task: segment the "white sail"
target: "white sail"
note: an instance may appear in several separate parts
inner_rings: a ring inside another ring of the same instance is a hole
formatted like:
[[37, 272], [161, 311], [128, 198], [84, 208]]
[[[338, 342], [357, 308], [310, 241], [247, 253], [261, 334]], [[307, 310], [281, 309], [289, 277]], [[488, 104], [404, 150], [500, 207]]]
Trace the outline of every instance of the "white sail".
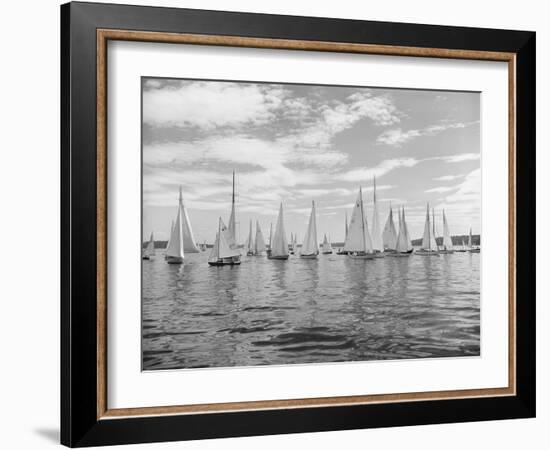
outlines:
[[292, 242], [291, 244], [292, 250], [295, 254], [298, 248], [297, 241], [297, 235], [295, 234], [294, 233]]
[[166, 250], [166, 256], [176, 258], [184, 258], [183, 236], [182, 219], [182, 214], [181, 205], [179, 205], [178, 208], [176, 219], [173, 226], [169, 241], [169, 244]]
[[345, 239], [347, 239], [348, 231], [348, 215], [346, 211], [345, 216]]
[[235, 172], [233, 171], [232, 205], [231, 210], [228, 226], [229, 233], [228, 234], [228, 242], [231, 247], [237, 247], [236, 232], [236, 228], [235, 205]]
[[249, 225], [249, 233], [245, 244], [245, 248], [248, 253], [254, 253], [255, 248], [252, 227], [252, 220], [250, 220]]
[[322, 252], [325, 253], [331, 253], [333, 250], [329, 239], [328, 239], [326, 234], [324, 234], [324, 237], [322, 245]]
[[281, 202], [275, 230], [273, 237], [271, 251], [271, 256], [288, 256], [289, 252], [288, 241], [286, 236], [286, 232], [284, 226], [283, 207]]
[[372, 246], [364, 212], [362, 194], [362, 189], [360, 188], [352, 214], [348, 229], [348, 234], [344, 246], [344, 251], [351, 252], [372, 252]]
[[405, 211], [403, 206], [402, 211], [402, 221], [404, 229], [405, 236], [407, 244], [407, 251], [411, 251], [413, 248], [412, 243], [408, 229], [407, 222], [406, 224]]
[[186, 209], [183, 203], [182, 191], [182, 187], [180, 185], [179, 192], [179, 207], [182, 211], [183, 242], [184, 248], [185, 253], [199, 253], [200, 251], [196, 244], [187, 210]]
[[266, 250], [266, 247], [264, 238], [259, 225], [258, 221], [256, 221], [256, 232], [254, 248], [254, 252], [256, 255], [260, 254]]
[[445, 213], [444, 209], [443, 211], [443, 248], [446, 250], [453, 250], [453, 245], [452, 240], [449, 229], [448, 224]]
[[301, 250], [300, 254], [305, 256], [312, 255], [317, 255], [319, 252], [317, 235], [315, 204], [312, 200], [312, 207], [311, 211], [307, 230], [304, 239]]
[[470, 227], [469, 231], [468, 244], [468, 249], [472, 249], [473, 245], [472, 247], [472, 230]]
[[432, 243], [434, 239], [433, 238], [433, 234], [432, 228], [430, 222], [429, 207], [429, 203], [427, 206], [425, 224], [424, 230], [421, 247], [422, 250], [435, 251], [437, 247], [434, 247]]
[[373, 211], [372, 234], [372, 247], [374, 251], [380, 251], [380, 252], [384, 250], [382, 234], [381, 232], [378, 213], [376, 195], [376, 180], [374, 177], [373, 205]]
[[145, 249], [144, 248], [143, 256], [151, 257], [154, 253], [154, 241], [153, 232], [151, 232], [149, 241], [148, 242]]
[[171, 222], [169, 238], [168, 239], [167, 244], [165, 249], [167, 250], [170, 245], [170, 240], [173, 232], [174, 226], [174, 221], [172, 220]]
[[433, 240], [431, 241], [432, 249], [434, 249], [437, 251], [439, 251], [439, 247], [436, 240], [437, 234], [435, 220], [435, 212], [433, 208], [432, 209], [432, 238]]
[[395, 250], [397, 243], [397, 234], [393, 218], [393, 211], [390, 204], [390, 209], [389, 213], [383, 232], [382, 236], [383, 240], [383, 245], [384, 249], [389, 250]]
[[396, 246], [395, 250], [400, 253], [405, 253], [410, 250], [408, 248], [407, 234], [405, 222], [403, 213], [401, 210], [398, 214], [399, 220], [399, 229]]

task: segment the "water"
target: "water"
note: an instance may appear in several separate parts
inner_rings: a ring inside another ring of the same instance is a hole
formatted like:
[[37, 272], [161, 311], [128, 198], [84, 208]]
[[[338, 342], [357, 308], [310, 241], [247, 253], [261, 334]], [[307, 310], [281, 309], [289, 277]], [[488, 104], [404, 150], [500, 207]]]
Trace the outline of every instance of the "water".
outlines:
[[157, 250], [155, 259], [143, 262], [142, 345], [144, 370], [207, 367], [217, 367], [441, 357], [474, 356], [480, 353], [480, 254], [458, 253], [437, 257], [417, 256], [368, 260], [353, 260], [346, 256], [321, 254], [317, 260], [306, 260], [291, 255], [288, 261], [269, 260], [265, 257], [243, 257], [241, 266], [210, 267], [206, 264], [208, 252], [187, 255], [183, 266], [165, 264], [162, 250]]

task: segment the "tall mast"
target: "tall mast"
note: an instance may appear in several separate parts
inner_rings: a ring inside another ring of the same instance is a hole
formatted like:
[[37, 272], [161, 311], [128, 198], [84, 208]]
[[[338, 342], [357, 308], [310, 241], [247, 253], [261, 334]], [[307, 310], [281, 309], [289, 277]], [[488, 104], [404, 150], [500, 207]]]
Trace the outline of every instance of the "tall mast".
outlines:
[[233, 171], [232, 186], [232, 205], [236, 204], [235, 203], [235, 171]]
[[365, 253], [366, 253], [366, 249], [365, 232], [365, 223], [363, 205], [362, 193], [362, 189], [360, 185], [360, 202], [361, 216], [362, 228], [362, 232], [363, 248]]

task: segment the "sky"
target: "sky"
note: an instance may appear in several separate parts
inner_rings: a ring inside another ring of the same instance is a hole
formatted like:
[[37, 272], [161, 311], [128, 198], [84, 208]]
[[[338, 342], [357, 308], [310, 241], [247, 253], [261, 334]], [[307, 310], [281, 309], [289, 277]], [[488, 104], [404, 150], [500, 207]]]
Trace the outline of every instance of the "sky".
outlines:
[[376, 180], [380, 226], [384, 226], [390, 208], [404, 206], [411, 239], [421, 238], [427, 202], [435, 209], [437, 229], [442, 232], [441, 212], [444, 208], [452, 235], [466, 234], [471, 226], [474, 234], [480, 233], [480, 93], [466, 92], [223, 81], [142, 78], [143, 238], [154, 232], [156, 240], [165, 240], [177, 211], [178, 189], [182, 186], [184, 200], [197, 242], [213, 242], [220, 217], [227, 223], [230, 214], [232, 170], [236, 170], [236, 204], [238, 239], [242, 243], [248, 235], [249, 220], [258, 220], [266, 236], [271, 222], [275, 225], [279, 204], [283, 203], [286, 233], [297, 233], [299, 243], [305, 234], [312, 200], [316, 202], [319, 240], [326, 232], [333, 242], [344, 241], [345, 212], [349, 217], [361, 185], [369, 226], [372, 226], [374, 176]]

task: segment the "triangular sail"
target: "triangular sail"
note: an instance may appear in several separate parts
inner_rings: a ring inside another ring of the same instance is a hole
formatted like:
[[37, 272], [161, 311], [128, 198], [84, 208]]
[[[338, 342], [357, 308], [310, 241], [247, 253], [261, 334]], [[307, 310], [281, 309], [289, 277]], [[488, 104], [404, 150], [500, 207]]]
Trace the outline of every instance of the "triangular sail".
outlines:
[[348, 234], [344, 246], [344, 251], [351, 252], [372, 252], [372, 245], [364, 212], [362, 193], [362, 189], [360, 188], [354, 207], [348, 229]]
[[402, 211], [402, 220], [407, 247], [407, 251], [411, 251], [413, 248], [412, 243], [408, 229], [407, 222], [406, 224], [405, 211], [403, 206]]
[[166, 249], [168, 249], [170, 245], [170, 242], [174, 227], [174, 220], [171, 221], [170, 232], [169, 237], [167, 242]]
[[149, 241], [148, 242], [145, 249], [144, 250], [144, 256], [152, 256], [154, 253], [154, 241], [153, 232], [151, 232]]
[[174, 223], [169, 241], [169, 244], [166, 250], [166, 255], [170, 257], [180, 258], [184, 258], [183, 236], [182, 219], [182, 212], [181, 205], [178, 205], [178, 209], [176, 219]]
[[345, 216], [345, 239], [347, 239], [348, 233], [348, 215], [346, 211]]
[[235, 172], [233, 171], [232, 194], [232, 203], [230, 216], [228, 226], [229, 233], [228, 234], [228, 242], [231, 247], [236, 247], [237, 243], [236, 238], [236, 228], [235, 205]]
[[446, 250], [453, 250], [453, 245], [452, 240], [449, 229], [448, 224], [445, 213], [444, 209], [443, 211], [443, 248]]
[[281, 202], [276, 227], [273, 236], [271, 251], [271, 256], [286, 256], [289, 254], [289, 250], [288, 243], [284, 226], [283, 207]]
[[432, 234], [432, 230], [430, 222], [429, 207], [429, 203], [427, 206], [425, 224], [424, 230], [421, 247], [422, 250], [435, 250], [435, 247], [432, 246], [432, 242], [433, 238]]
[[183, 242], [184, 248], [185, 253], [199, 253], [200, 251], [196, 244], [191, 225], [188, 213], [183, 203], [182, 191], [182, 187], [180, 185], [179, 192], [179, 206], [182, 211]]
[[247, 240], [245, 244], [245, 249], [246, 247], [247, 252], [253, 253], [255, 249], [253, 233], [252, 228], [252, 220], [250, 220], [249, 225], [249, 232]]
[[403, 211], [399, 211], [398, 215], [399, 219], [399, 230], [398, 234], [396, 247], [396, 251], [401, 253], [405, 253], [409, 250], [408, 247], [407, 234]]
[[439, 249], [436, 238], [437, 235], [435, 221], [435, 212], [433, 208], [432, 209], [432, 221], [431, 248], [434, 250], [438, 251]]
[[317, 255], [319, 252], [317, 236], [315, 204], [312, 200], [312, 207], [309, 220], [308, 227], [306, 232], [301, 250], [301, 255]]
[[374, 251], [380, 251], [380, 252], [384, 250], [382, 234], [381, 232], [379, 218], [377, 206], [376, 193], [376, 180], [374, 177], [373, 205], [373, 212], [372, 235], [372, 247]]
[[254, 253], [256, 254], [260, 254], [266, 250], [266, 247], [264, 238], [259, 225], [258, 221], [256, 221], [256, 232], [254, 248]]
[[388, 250], [392, 250], [396, 249], [397, 241], [397, 234], [393, 218], [393, 211], [390, 204], [390, 209], [388, 217], [382, 234], [383, 244], [384, 249]]

